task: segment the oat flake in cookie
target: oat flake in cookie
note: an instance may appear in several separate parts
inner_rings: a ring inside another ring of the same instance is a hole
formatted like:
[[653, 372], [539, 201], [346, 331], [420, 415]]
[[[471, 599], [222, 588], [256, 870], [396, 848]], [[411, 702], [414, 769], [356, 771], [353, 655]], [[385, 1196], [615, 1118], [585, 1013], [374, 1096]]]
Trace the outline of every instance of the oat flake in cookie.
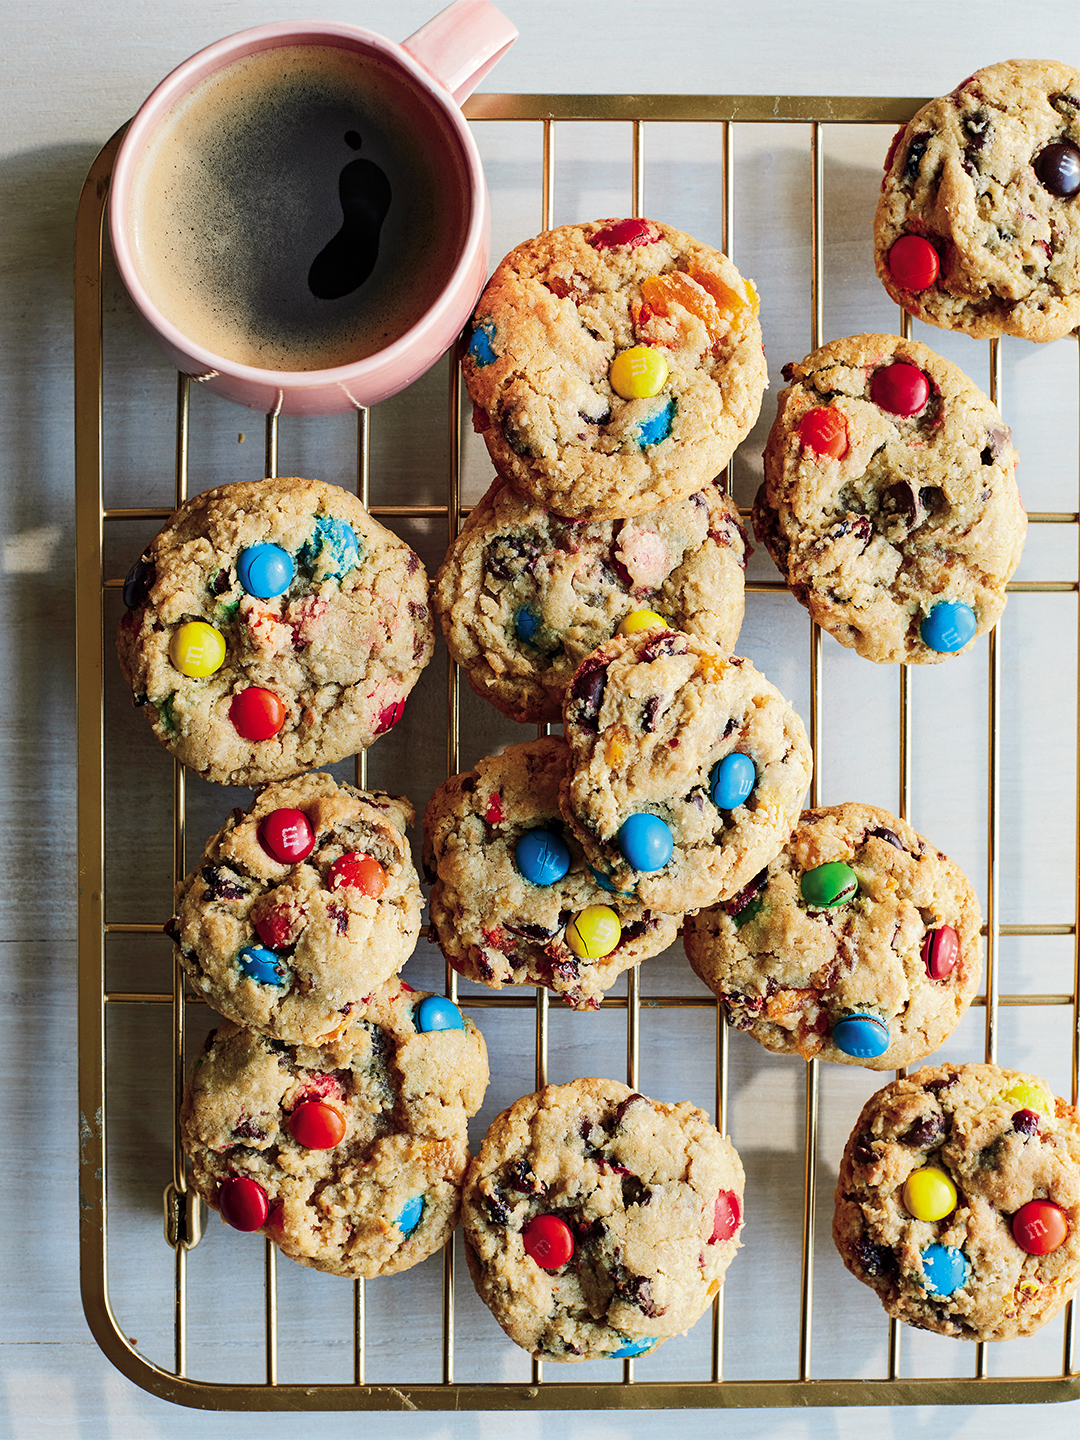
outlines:
[[455, 971], [498, 990], [504, 984], [544, 985], [576, 1009], [596, 1009], [606, 991], [625, 970], [675, 943], [681, 916], [651, 912], [635, 898], [616, 895], [599, 884], [559, 812], [560, 785], [568, 767], [569, 751], [562, 737], [550, 736], [509, 747], [499, 755], [481, 761], [474, 771], [452, 777], [436, 790], [425, 812], [425, 866], [434, 878], [429, 909], [440, 947]]
[[1007, 334], [1050, 342], [1080, 325], [1080, 71], [1055, 60], [1010, 60], [979, 70], [949, 95], [929, 102], [897, 134], [888, 153], [874, 228], [875, 259], [879, 276], [891, 296], [911, 314], [931, 324], [984, 338]]
[[923, 1059], [950, 1035], [975, 994], [982, 970], [981, 914], [976, 896], [961, 870], [905, 823], [877, 806], [850, 804], [804, 811], [786, 847], [732, 902], [699, 912], [684, 928], [684, 942], [692, 967], [722, 1002], [728, 1021], [772, 1051], [893, 1070]]
[[218, 487], [187, 500], [129, 573], [123, 596], [129, 608], [118, 629], [118, 651], [122, 669], [159, 740], [185, 764], [213, 782], [254, 785], [290, 776], [363, 750], [400, 718], [406, 697], [433, 652], [433, 629], [425, 571], [413, 550], [373, 519], [356, 496], [336, 486], [299, 478], [275, 478]]
[[943, 1065], [921, 1069], [884, 1087], [865, 1104], [844, 1150], [835, 1198], [833, 1238], [848, 1270], [876, 1291], [887, 1313], [913, 1326], [973, 1341], [1004, 1340], [1033, 1333], [1059, 1312], [1080, 1283], [1080, 1115], [1033, 1075], [988, 1064]]
[[364, 998], [400, 969], [415, 947], [421, 922], [422, 894], [404, 830], [415, 818], [409, 801], [378, 792], [364, 792], [320, 772], [265, 786], [246, 811], [234, 811], [220, 832], [209, 840], [200, 864], [175, 889], [175, 915], [168, 927], [193, 987], [226, 1017], [288, 1042], [318, 1045], [334, 1041], [347, 1027]]
[[[370, 1278], [407, 1269], [440, 1248], [451, 1235], [458, 1217], [461, 1184], [468, 1159], [466, 1124], [482, 1103], [488, 1079], [486, 1047], [475, 1026], [445, 999], [409, 990], [394, 979], [373, 998], [351, 1032], [351, 1047], [333, 1051], [284, 1043], [223, 1021], [194, 1063], [180, 1116], [183, 1146], [192, 1166], [192, 1184], [205, 1201], [236, 1229], [263, 1232], [288, 1256], [311, 1268], [354, 1278]], [[435, 1002], [447, 1028], [423, 1030], [425, 1004]]]
[[742, 621], [747, 544], [737, 508], [718, 483], [631, 519], [576, 521], [564, 519], [497, 480], [472, 512], [434, 580], [434, 602], [451, 655], [463, 668], [472, 688], [517, 721], [560, 721], [565, 687], [578, 663], [633, 613], [651, 609], [672, 627], [703, 635], [727, 651], [733, 651]]
[[756, 292], [722, 253], [669, 226], [646, 219], [618, 219], [563, 226], [521, 244], [499, 264], [478, 302], [462, 367], [475, 418], [497, 470], [524, 494], [563, 515], [594, 518], [631, 516], [702, 489], [720, 472], [757, 418], [767, 381]]
[[511, 1339], [539, 1360], [572, 1361], [640, 1356], [694, 1324], [716, 1294], [740, 1241], [744, 1171], [734, 1148], [691, 1103], [662, 1104], [634, 1092], [616, 1080], [582, 1079], [523, 1097], [496, 1118], [468, 1171], [461, 1201], [468, 1265], [478, 1292]]
[[764, 456], [764, 479], [753, 508], [754, 530], [784, 575], [793, 594], [827, 632], [864, 657], [882, 663], [936, 663], [967, 649], [996, 624], [1006, 604], [1006, 586], [1020, 558], [1027, 522], [1015, 484], [1016, 453], [1000, 413], [962, 371], [918, 342], [870, 333], [832, 342], [783, 371], [790, 387], [782, 392]]
[[611, 640], [587, 656], [571, 681], [565, 704], [565, 734], [571, 750], [570, 770], [561, 790], [560, 807], [590, 863], [619, 892], [630, 894], [655, 911], [684, 912], [734, 897], [781, 850], [796, 823], [811, 776], [812, 760], [805, 728], [792, 706], [749, 660], [728, 656], [705, 640], [670, 630], [654, 629]]

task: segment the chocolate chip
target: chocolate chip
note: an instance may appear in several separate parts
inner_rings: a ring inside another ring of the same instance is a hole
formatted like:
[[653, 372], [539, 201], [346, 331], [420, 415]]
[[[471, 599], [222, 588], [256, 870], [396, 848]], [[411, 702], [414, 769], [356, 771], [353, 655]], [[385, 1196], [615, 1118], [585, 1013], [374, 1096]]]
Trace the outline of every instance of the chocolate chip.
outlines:
[[633, 1105], [639, 1103], [649, 1103], [641, 1094], [634, 1092], [620, 1102], [615, 1111], [615, 1120], [616, 1126], [621, 1124], [628, 1109]]
[[541, 1195], [546, 1194], [547, 1186], [537, 1178], [527, 1160], [520, 1159], [510, 1164], [507, 1171], [507, 1180], [513, 1188], [523, 1193]]
[[865, 1165], [873, 1164], [877, 1158], [877, 1153], [874, 1148], [874, 1135], [867, 1130], [858, 1135], [853, 1145], [852, 1154], [853, 1158], [857, 1163]]
[[950, 1076], [940, 1078], [936, 1078], [926, 1083], [923, 1088], [927, 1091], [937, 1093], [944, 1089], [949, 1088], [958, 1083], [958, 1076], [954, 1074]]
[[662, 704], [662, 697], [658, 695], [652, 695], [645, 700], [642, 711], [641, 727], [644, 733], [651, 733], [655, 727], [655, 723], [657, 712]]
[[231, 588], [231, 575], [229, 570], [226, 568], [218, 571], [210, 584], [210, 588], [213, 594], [221, 595]]
[[892, 831], [884, 827], [875, 827], [866, 831], [866, 838], [873, 837], [881, 839], [895, 848], [906, 853], [906, 847], [897, 835]]
[[266, 1139], [266, 1132], [252, 1121], [246, 1121], [233, 1128], [232, 1134], [235, 1139], [243, 1139], [262, 1140]]
[[571, 702], [579, 706], [579, 712], [575, 717], [578, 723], [587, 729], [598, 730], [598, 719], [603, 700], [607, 679], [607, 666], [601, 662], [591, 664], [586, 660], [574, 679], [571, 689]]
[[664, 656], [675, 654], [685, 654], [687, 650], [685, 638], [672, 632], [665, 632], [645, 644], [639, 653], [639, 659], [649, 664]]
[[924, 132], [915, 136], [910, 143], [907, 152], [904, 169], [904, 179], [913, 182], [918, 176], [920, 164], [931, 138], [930, 133]]
[[919, 518], [921, 508], [919, 496], [908, 482], [898, 482], [888, 487], [882, 498], [882, 509], [887, 513], [893, 513], [904, 518], [909, 528], [915, 526]]
[[904, 1143], [915, 1148], [927, 1149], [944, 1135], [946, 1127], [944, 1116], [939, 1112], [933, 1112], [916, 1121], [902, 1137]]
[[633, 1205], [640, 1206], [648, 1205], [651, 1200], [651, 1191], [648, 1186], [644, 1185], [639, 1178], [631, 1174], [624, 1174], [621, 1181], [623, 1205], [625, 1209]]
[[498, 1186], [492, 1183], [490, 1194], [484, 1196], [482, 1202], [487, 1214], [493, 1223], [505, 1227], [511, 1219], [512, 1210]]
[[241, 882], [239, 876], [236, 872], [220, 866], [205, 865], [200, 872], [206, 888], [205, 898], [211, 900], [219, 899], [236, 900], [245, 898], [248, 893], [247, 888]]
[[852, 1246], [853, 1257], [866, 1275], [874, 1277], [889, 1274], [896, 1269], [896, 1256], [893, 1249], [875, 1244], [865, 1237], [859, 1237]]

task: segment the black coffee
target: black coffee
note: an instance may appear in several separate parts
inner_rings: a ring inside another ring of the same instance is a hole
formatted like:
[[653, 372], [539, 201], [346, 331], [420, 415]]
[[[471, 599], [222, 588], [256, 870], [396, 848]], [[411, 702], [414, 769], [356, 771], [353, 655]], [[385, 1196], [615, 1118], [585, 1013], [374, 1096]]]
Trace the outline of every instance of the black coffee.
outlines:
[[381, 350], [415, 324], [437, 298], [461, 253], [468, 216], [464, 160], [427, 101], [410, 91], [392, 64], [329, 45], [275, 47], [245, 58], [207, 78], [159, 124], [133, 180], [129, 216], [137, 273], [159, 308], [183, 334], [227, 360], [275, 370], [315, 370], [345, 364]]

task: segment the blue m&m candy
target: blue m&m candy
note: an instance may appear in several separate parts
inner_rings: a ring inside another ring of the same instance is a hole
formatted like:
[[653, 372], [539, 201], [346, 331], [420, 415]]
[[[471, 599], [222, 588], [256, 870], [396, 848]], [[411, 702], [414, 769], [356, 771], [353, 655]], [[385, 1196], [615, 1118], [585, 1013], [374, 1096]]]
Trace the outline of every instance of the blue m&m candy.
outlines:
[[626, 898], [632, 898], [635, 892], [634, 890], [623, 891], [618, 889], [607, 875], [591, 866], [589, 866], [590, 872], [597, 885], [606, 892]]
[[284, 593], [293, 579], [295, 568], [291, 556], [280, 546], [270, 543], [260, 543], [249, 547], [240, 553], [237, 560], [237, 576], [242, 587], [249, 594], [257, 598], [273, 598]]
[[977, 619], [972, 608], [962, 601], [944, 601], [933, 607], [920, 626], [920, 637], [928, 648], [940, 653], [953, 653], [963, 648], [973, 637], [977, 628]]
[[657, 1337], [640, 1337], [636, 1339], [629, 1340], [617, 1350], [609, 1353], [609, 1358], [624, 1359], [638, 1357], [658, 1344]]
[[875, 1016], [867, 1014], [854, 1014], [843, 1017], [832, 1029], [832, 1038], [837, 1048], [853, 1058], [877, 1058], [888, 1049], [890, 1040], [888, 1027]]
[[570, 852], [563, 838], [553, 831], [543, 828], [527, 831], [520, 839], [515, 848], [515, 864], [522, 876], [531, 883], [541, 886], [549, 886], [564, 878], [570, 866]]
[[733, 752], [717, 763], [712, 769], [710, 776], [710, 799], [721, 810], [734, 810], [748, 798], [756, 782], [756, 769], [750, 757], [740, 752]]
[[531, 643], [534, 639], [541, 626], [541, 618], [532, 610], [524, 606], [516, 612], [514, 623], [515, 632], [518, 638], [526, 643]]
[[669, 861], [673, 853], [673, 837], [667, 824], [659, 817], [648, 812], [641, 812], [628, 817], [619, 828], [616, 838], [620, 851], [629, 865], [636, 870], [646, 872], [662, 869]]
[[300, 562], [315, 572], [318, 579], [339, 578], [360, 563], [361, 552], [356, 533], [348, 523], [335, 517], [317, 517], [314, 522], [313, 532], [300, 551]]
[[417, 1228], [423, 1212], [425, 1203], [423, 1195], [414, 1195], [407, 1200], [396, 1218], [396, 1224], [406, 1238]]
[[968, 1278], [969, 1264], [961, 1249], [949, 1247], [934, 1241], [921, 1254], [927, 1289], [933, 1294], [947, 1296], [962, 1288]]
[[239, 965], [243, 974], [258, 983], [280, 987], [286, 983], [287, 970], [280, 958], [274, 951], [262, 946], [244, 947], [239, 954]]
[[454, 1003], [445, 997], [429, 994], [416, 1008], [414, 1018], [418, 1031], [426, 1033], [451, 1029], [465, 1029], [464, 1021], [460, 1011]]
[[658, 444], [670, 434], [676, 407], [675, 399], [671, 399], [661, 408], [638, 427], [637, 438], [639, 447], [643, 449], [649, 446]]
[[492, 343], [495, 333], [495, 328], [491, 321], [485, 321], [480, 324], [473, 333], [469, 343], [467, 353], [479, 369], [496, 361], [497, 356]]

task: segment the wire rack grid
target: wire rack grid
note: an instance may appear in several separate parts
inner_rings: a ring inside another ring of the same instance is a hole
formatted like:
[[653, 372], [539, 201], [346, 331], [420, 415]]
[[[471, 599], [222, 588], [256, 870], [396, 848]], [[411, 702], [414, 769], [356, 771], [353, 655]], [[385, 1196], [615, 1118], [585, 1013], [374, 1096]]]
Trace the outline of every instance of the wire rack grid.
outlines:
[[[151, 904], [141, 915], [115, 902], [117, 835], [128, 834], [119, 807], [139, 799], [118, 789], [106, 766], [112, 609], [122, 582], [110, 556], [109, 531], [158, 526], [187, 497], [201, 414], [186, 376], [178, 377], [171, 455], [172, 496], [149, 504], [107, 504], [106, 442], [115, 418], [105, 393], [110, 331], [116, 326], [102, 237], [111, 168], [122, 130], [104, 146], [87, 176], [76, 232], [76, 427], [81, 1272], [84, 1307], [97, 1342], [120, 1371], [147, 1390], [187, 1406], [228, 1409], [550, 1409], [962, 1403], [1071, 1399], [1080, 1396], [1080, 1365], [1071, 1305], [1052, 1335], [1059, 1359], [1046, 1362], [1047, 1346], [998, 1364], [989, 1346], [920, 1348], [903, 1328], [864, 1308], [856, 1316], [876, 1337], [868, 1350], [845, 1357], [852, 1323], [842, 1318], [839, 1361], [818, 1339], [834, 1302], [814, 1303], [831, 1257], [822, 1254], [823, 1206], [832, 1184], [822, 1111], [834, 1104], [817, 1062], [783, 1068], [781, 1083], [800, 1132], [791, 1145], [799, 1194], [784, 1211], [789, 1269], [780, 1317], [769, 1315], [747, 1361], [737, 1337], [749, 1311], [739, 1302], [735, 1327], [724, 1322], [737, 1264], [691, 1356], [664, 1366], [672, 1343], [645, 1361], [584, 1367], [588, 1380], [529, 1360], [466, 1364], [473, 1321], [459, 1248], [447, 1246], [437, 1277], [421, 1292], [434, 1318], [433, 1356], [421, 1380], [405, 1361], [387, 1378], [377, 1326], [389, 1323], [370, 1283], [353, 1282], [348, 1306], [339, 1307], [344, 1374], [332, 1380], [285, 1373], [287, 1311], [295, 1296], [266, 1241], [257, 1283], [261, 1316], [246, 1365], [234, 1377], [221, 1357], [202, 1374], [191, 1334], [203, 1320], [191, 1271], [203, 1233], [201, 1204], [188, 1189], [175, 1120], [195, 1031], [212, 1023], [173, 962], [147, 972], [171, 976], [171, 984], [140, 987], [110, 961], [110, 946], [159, 946], [164, 915]], [[1053, 536], [1046, 563], [1012, 581], [1011, 592], [1062, 597], [1066, 656], [1055, 684], [1071, 698], [1072, 731], [1061, 759], [1067, 782], [1053, 786], [1072, 859], [1059, 912], [1003, 919], [1002, 834], [1002, 717], [1013, 688], [1002, 680], [1002, 627], [989, 636], [972, 706], [986, 756], [976, 818], [988, 956], [967, 1058], [999, 1059], [1003, 1015], [1052, 1016], [1058, 1069], [1076, 1104], [1078, 1079], [1078, 853], [1080, 705], [1077, 694], [1077, 501], [1030, 513], [1033, 529]], [[798, 137], [806, 201], [809, 349], [826, 340], [826, 145], [831, 135], [872, 127], [879, 144], [922, 103], [912, 98], [483, 95], [466, 106], [478, 136], [507, 122], [539, 140], [530, 232], [554, 224], [559, 200], [554, 144], [590, 123], [619, 138], [625, 198], [610, 213], [645, 213], [646, 137], [705, 131], [721, 177], [715, 243], [735, 255], [736, 136], [777, 127]], [[161, 1112], [169, 1130], [155, 1153], [165, 1168], [165, 1236], [141, 1209], [134, 1220], [140, 1255], [150, 1233], [168, 1257], [171, 1284], [153, 1299], [168, 1353], [141, 1348], [115, 1296], [125, 1263], [120, 1172], [133, 1116], [112, 1079], [133, 1042], [166, 1093]], [[652, 962], [604, 1001], [600, 1015], [620, 1026], [625, 1079], [637, 1089], [659, 1017], [706, 1026], [714, 1113], [727, 1129], [734, 1063], [740, 1088], [756, 1061], [737, 1060], [712, 995], [687, 987], [685, 970], [654, 984]], [[420, 504], [397, 496], [384, 504], [372, 461], [384, 408], [356, 416], [351, 481], [376, 516], [396, 529], [422, 526], [443, 550], [466, 513], [472, 454], [453, 355], [420, 397], [446, 413], [444, 493]], [[488, 1021], [519, 1021], [531, 1031], [535, 1085], [548, 1081], [555, 1022], [546, 992], [493, 994], [465, 984], [445, 966], [440, 978], [450, 996]], [[895, 758], [895, 811], [907, 819], [925, 722], [906, 666], [890, 677], [888, 739]], [[809, 646], [791, 659], [815, 757], [811, 805], [820, 800], [832, 660], [816, 627], [809, 626]], [[191, 817], [191, 786], [181, 766], [160, 757], [170, 769], [166, 809], [153, 823], [171, 852], [169, 882], [185, 875], [188, 845], [205, 838]], [[1001, 991], [1002, 945], [1054, 944], [1056, 988]], [[456, 773], [476, 736], [461, 721], [470, 696], [447, 663], [443, 774]], [[766, 566], [748, 574], [748, 606], [791, 609], [782, 584]], [[590, 1037], [578, 1029], [557, 1039], [557, 1063], [593, 1072]], [[281, 421], [267, 417], [261, 475], [278, 474]], [[987, 359], [991, 399], [1002, 389], [1002, 355], [995, 341]], [[1059, 341], [1054, 362], [1067, 378], [1077, 347]], [[355, 780], [367, 784], [370, 757], [357, 757]], [[780, 1324], [791, 1332], [787, 1346], [768, 1343]], [[504, 1057], [492, 1046], [493, 1075]]]

